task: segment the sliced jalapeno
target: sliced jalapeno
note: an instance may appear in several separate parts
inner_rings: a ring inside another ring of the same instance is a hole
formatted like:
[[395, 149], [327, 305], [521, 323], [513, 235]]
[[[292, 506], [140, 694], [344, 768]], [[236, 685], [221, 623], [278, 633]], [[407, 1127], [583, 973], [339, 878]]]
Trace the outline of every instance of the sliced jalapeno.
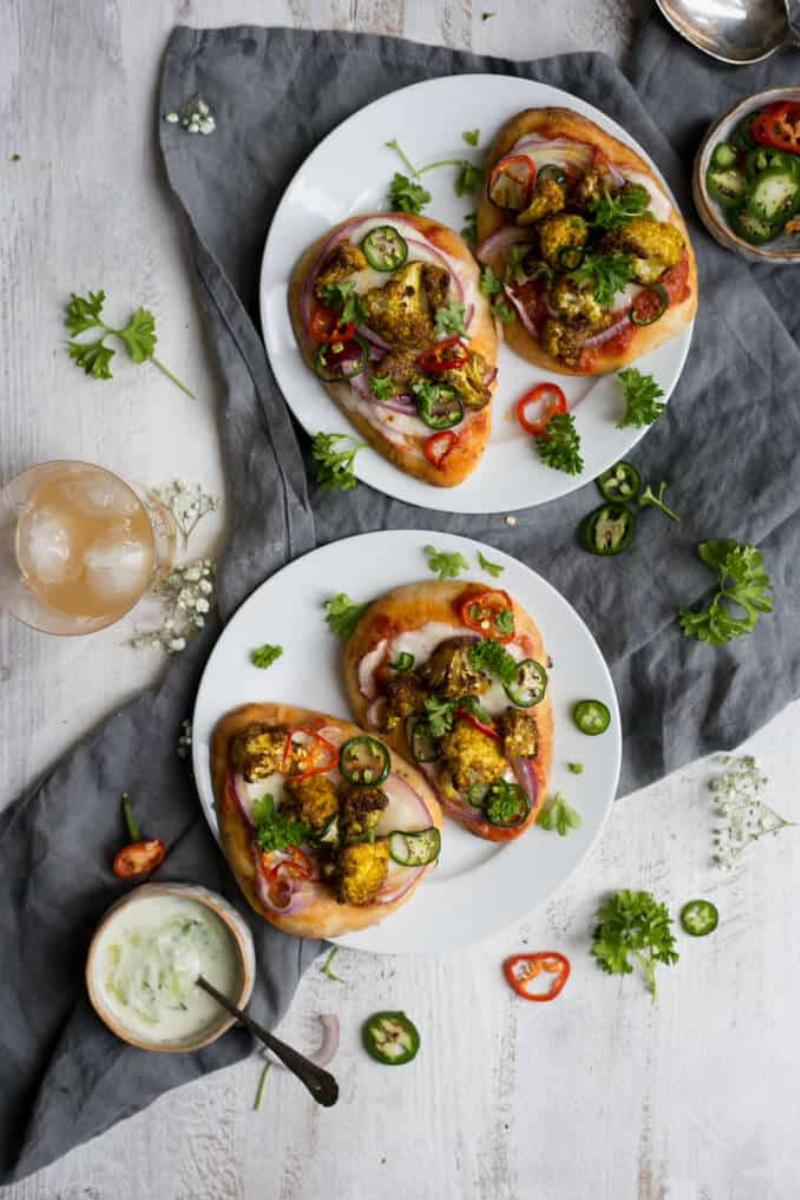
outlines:
[[390, 665], [392, 669], [398, 672], [404, 672], [413, 668], [415, 661], [414, 655], [406, 651], [402, 651], [398, 655], [397, 659]]
[[610, 725], [611, 717], [610, 710], [603, 702], [593, 699], [586, 699], [575, 704], [572, 714], [575, 725], [584, 734], [590, 736], [596, 736], [606, 731]]
[[426, 865], [436, 860], [439, 856], [441, 840], [439, 830], [433, 826], [425, 830], [412, 832], [394, 831], [388, 835], [388, 848], [390, 856], [394, 862], [402, 866], [419, 866]]
[[623, 503], [637, 499], [641, 489], [641, 475], [637, 468], [628, 461], [620, 461], [602, 473], [596, 480], [596, 484], [601, 495], [604, 499], [613, 504]]
[[412, 726], [410, 743], [412, 755], [417, 762], [434, 762], [440, 757], [437, 741], [431, 736], [428, 721], [418, 720]]
[[612, 556], [620, 553], [630, 545], [635, 535], [636, 527], [636, 517], [630, 509], [620, 504], [606, 504], [590, 513], [583, 521], [579, 529], [579, 537], [582, 547], [591, 553], [600, 556]]
[[561, 248], [557, 254], [557, 259], [560, 267], [569, 271], [576, 270], [582, 263], [584, 256], [584, 249], [576, 245], [569, 245]]
[[489, 789], [489, 785], [482, 783], [476, 783], [471, 785], [466, 790], [465, 795], [469, 804], [477, 808], [483, 808]]
[[369, 358], [369, 351], [367, 343], [357, 335], [347, 342], [321, 343], [318, 347], [315, 357], [315, 369], [318, 376], [326, 382], [346, 381], [362, 373], [366, 368]]
[[548, 677], [545, 667], [535, 660], [530, 658], [521, 661], [518, 666], [516, 678], [513, 683], [503, 685], [508, 698], [517, 706], [527, 708], [537, 705], [543, 700], [546, 692]]
[[408, 244], [395, 227], [389, 225], [377, 226], [369, 232], [362, 241], [361, 248], [369, 264], [373, 269], [383, 272], [390, 272], [400, 267], [406, 262], [408, 255]]
[[420, 1037], [417, 1028], [403, 1012], [380, 1011], [374, 1014], [366, 1020], [362, 1028], [362, 1039], [365, 1048], [372, 1058], [385, 1065], [401, 1065], [414, 1059], [420, 1047]]
[[696, 899], [686, 903], [681, 910], [680, 917], [681, 925], [685, 932], [692, 936], [700, 937], [708, 935], [717, 928], [719, 917], [717, 907], [711, 902], [704, 899]]
[[714, 149], [711, 159], [712, 166], [716, 168], [727, 169], [735, 166], [738, 160], [738, 148], [728, 143], [722, 142], [717, 145]]
[[484, 802], [484, 813], [488, 822], [495, 826], [503, 828], [512, 828], [523, 824], [530, 812], [530, 804], [524, 791], [519, 785], [500, 779], [490, 786]]
[[669, 296], [665, 288], [659, 283], [653, 283], [637, 295], [632, 303], [629, 314], [629, 318], [632, 324], [639, 327], [648, 326], [659, 320], [670, 306]]
[[339, 768], [344, 779], [351, 784], [376, 786], [383, 782], [389, 774], [391, 760], [388, 749], [378, 740], [367, 735], [362, 735], [351, 739], [344, 743], [340, 751]]
[[540, 181], [548, 179], [554, 180], [562, 185], [567, 184], [567, 177], [565, 173], [561, 168], [554, 164], [549, 163], [542, 166], [539, 170], [536, 178]]
[[417, 405], [418, 415], [425, 425], [434, 430], [446, 430], [459, 424], [464, 418], [464, 406], [459, 395], [454, 389], [441, 385], [434, 385], [424, 389], [417, 396]]

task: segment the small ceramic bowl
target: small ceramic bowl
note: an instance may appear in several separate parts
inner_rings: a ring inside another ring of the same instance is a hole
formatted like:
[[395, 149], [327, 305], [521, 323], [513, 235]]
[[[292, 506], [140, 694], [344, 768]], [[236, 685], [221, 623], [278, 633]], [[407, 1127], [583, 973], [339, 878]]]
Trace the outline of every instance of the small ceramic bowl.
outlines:
[[729, 225], [723, 208], [710, 196], [706, 184], [706, 177], [712, 153], [718, 143], [729, 139], [737, 124], [747, 115], [767, 105], [782, 101], [800, 102], [800, 86], [761, 92], [740, 102], [710, 127], [695, 158], [693, 174], [693, 196], [698, 211], [709, 233], [720, 244], [739, 253], [750, 261], [800, 265], [800, 235], [784, 235], [762, 246], [755, 246], [739, 237]]
[[145, 898], [156, 896], [173, 896], [192, 901], [209, 909], [226, 927], [230, 935], [239, 971], [237, 994], [230, 997], [239, 1008], [245, 1008], [251, 996], [255, 977], [255, 957], [252, 936], [242, 917], [223, 897], [198, 885], [171, 883], [154, 883], [140, 885], [111, 906], [103, 916], [93, 936], [88, 953], [85, 975], [90, 1000], [98, 1016], [120, 1039], [141, 1049], [170, 1053], [181, 1053], [195, 1051], [215, 1041], [232, 1027], [236, 1019], [221, 1008], [218, 1022], [207, 1024], [197, 1033], [177, 1040], [166, 1041], [148, 1040], [126, 1026], [117, 1013], [109, 1008], [97, 979], [100, 968], [98, 952], [103, 934], [112, 919], [124, 908], [135, 905]]

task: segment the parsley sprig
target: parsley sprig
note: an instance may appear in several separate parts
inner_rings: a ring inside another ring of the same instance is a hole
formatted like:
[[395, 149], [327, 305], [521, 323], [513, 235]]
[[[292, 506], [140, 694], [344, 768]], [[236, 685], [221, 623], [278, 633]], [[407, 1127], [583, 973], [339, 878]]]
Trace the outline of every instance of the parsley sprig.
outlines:
[[573, 830], [580, 829], [582, 822], [581, 814], [570, 805], [560, 793], [556, 793], [547, 799], [537, 819], [537, 823], [546, 831], [556, 831], [560, 837], [566, 836]]
[[772, 596], [768, 594], [772, 586], [769, 576], [765, 570], [762, 553], [753, 544], [739, 544], [733, 539], [706, 540], [697, 546], [700, 559], [719, 575], [719, 586], [707, 606], [699, 610], [681, 609], [678, 614], [680, 627], [685, 636], [696, 638], [711, 645], [720, 645], [749, 633], [755, 628], [761, 613], [770, 613], [773, 608]]
[[633, 269], [630, 257], [621, 253], [603, 254], [587, 252], [578, 267], [569, 273], [578, 285], [593, 284], [593, 296], [602, 307], [610, 306], [616, 294], [624, 289], [633, 278]]
[[592, 224], [598, 231], [611, 231], [621, 228], [635, 217], [643, 214], [649, 206], [651, 197], [643, 185], [633, 185], [626, 187], [614, 196], [606, 190], [603, 195], [591, 205]]
[[579, 475], [583, 470], [585, 464], [580, 451], [581, 444], [572, 413], [557, 413], [550, 420], [545, 433], [535, 438], [534, 443], [540, 459], [551, 468], [560, 470], [571, 475]]
[[351, 279], [325, 284], [322, 289], [322, 298], [325, 304], [339, 313], [344, 323], [361, 323], [367, 317], [361, 300], [357, 292], [355, 284]]
[[[409, 174], [395, 173], [389, 189], [389, 199], [393, 208], [402, 211], [419, 214], [431, 199], [430, 193], [418, 182], [426, 172], [443, 167], [452, 166], [457, 168], [454, 187], [457, 196], [471, 195], [477, 192], [481, 184], [483, 176], [481, 169], [467, 159], [460, 157], [434, 161], [418, 168], [412, 162], [396, 138], [391, 140], [385, 145], [397, 153]], [[470, 145], [477, 145], [480, 130], [465, 131], [462, 137]]]
[[460, 552], [450, 552], [437, 550], [434, 546], [428, 545], [424, 547], [429, 569], [438, 576], [440, 580], [455, 578], [462, 572], [468, 569], [469, 563]]
[[490, 575], [495, 578], [499, 577], [504, 572], [505, 568], [503, 565], [491, 562], [479, 550], [477, 557], [480, 567]]
[[354, 460], [358, 451], [365, 447], [366, 443], [358, 442], [348, 434], [341, 434], [318, 432], [312, 440], [311, 456], [312, 470], [316, 483], [326, 490], [350, 491], [355, 487], [357, 482], [354, 470]]
[[[73, 337], [67, 344], [70, 358], [89, 375], [97, 379], [112, 379], [110, 363], [116, 352], [104, 342], [110, 336], [121, 340], [134, 364], [150, 361], [168, 378], [188, 396], [193, 399], [195, 394], [154, 355], [157, 339], [154, 314], [141, 306], [133, 312], [126, 326], [118, 328], [107, 325], [101, 318], [106, 296], [102, 289], [82, 297], [73, 292], [66, 307], [65, 325]], [[90, 330], [99, 330], [99, 337], [92, 341], [80, 341], [75, 339]]]
[[450, 301], [447, 305], [439, 307], [435, 311], [434, 322], [437, 333], [456, 334], [466, 337], [467, 333], [465, 322], [465, 305], [456, 301]]
[[253, 665], [260, 669], [267, 669], [283, 655], [283, 647], [279, 645], [264, 644], [260, 647], [253, 649], [250, 654], [250, 660]]
[[255, 836], [260, 848], [269, 851], [279, 851], [291, 846], [300, 846], [307, 840], [309, 833], [307, 826], [296, 818], [283, 815], [277, 810], [273, 796], [268, 793], [251, 804], [251, 815], [256, 827]]
[[430, 193], [423, 187], [408, 177], [400, 173], [395, 173], [389, 188], [389, 203], [392, 210], [415, 214], [420, 214], [431, 199]]
[[489, 638], [485, 638], [476, 642], [470, 647], [469, 656], [471, 665], [476, 669], [495, 676], [501, 683], [511, 685], [516, 680], [518, 671], [517, 661], [507, 652], [499, 642]]
[[626, 368], [618, 373], [618, 378], [622, 386], [625, 403], [625, 411], [617, 427], [622, 428], [632, 425], [640, 428], [651, 424], [663, 414], [665, 406], [659, 399], [664, 396], [664, 392], [651, 374], [644, 374], [635, 368]]
[[338, 636], [348, 636], [352, 633], [363, 613], [367, 607], [367, 603], [359, 603], [354, 601], [345, 593], [339, 593], [324, 602], [323, 607], [326, 614], [325, 619], [332, 631]]
[[656, 967], [659, 963], [670, 965], [678, 961], [679, 956], [675, 949], [675, 939], [670, 927], [672, 921], [665, 905], [657, 901], [653, 895], [645, 891], [621, 890], [604, 902], [598, 913], [598, 924], [594, 932], [592, 952], [601, 968], [608, 973], [628, 975], [634, 972], [634, 962], [640, 967], [648, 990], [654, 999], [656, 995]]

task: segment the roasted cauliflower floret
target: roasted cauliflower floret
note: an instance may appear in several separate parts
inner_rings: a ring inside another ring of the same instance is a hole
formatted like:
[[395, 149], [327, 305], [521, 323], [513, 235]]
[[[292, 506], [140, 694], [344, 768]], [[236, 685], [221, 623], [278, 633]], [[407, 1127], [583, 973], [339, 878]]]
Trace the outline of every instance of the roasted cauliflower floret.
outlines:
[[315, 296], [324, 300], [324, 291], [327, 286], [333, 283], [339, 283], [368, 266], [366, 258], [360, 248], [348, 241], [341, 241], [334, 246], [321, 268], [314, 285]]
[[522, 225], [529, 225], [546, 217], [560, 213], [564, 209], [566, 202], [566, 193], [564, 187], [554, 179], [544, 179], [536, 183], [529, 206], [517, 216], [517, 224]]
[[345, 841], [363, 837], [373, 830], [379, 821], [381, 812], [388, 806], [388, 798], [381, 789], [361, 786], [349, 790], [342, 799], [340, 810], [340, 831]]
[[501, 777], [507, 767], [507, 763], [496, 740], [483, 733], [465, 720], [457, 720], [452, 731], [441, 740], [440, 748], [445, 767], [449, 770], [455, 788], [461, 793], [474, 784], [488, 784]]
[[368, 290], [361, 298], [365, 310], [367, 323], [373, 331], [394, 345], [424, 347], [434, 340], [434, 330], [430, 305], [423, 281], [423, 263], [415, 261], [397, 271], [385, 285]]
[[478, 410], [486, 406], [491, 398], [491, 390], [484, 381], [489, 373], [489, 368], [484, 358], [477, 352], [470, 351], [467, 360], [462, 366], [441, 372], [442, 381], [452, 386], [458, 393], [465, 407], [469, 409]]
[[364, 905], [373, 901], [387, 879], [389, 859], [388, 849], [385, 842], [363, 842], [344, 847], [339, 854], [337, 867], [338, 883], [338, 902], [356, 905]]
[[388, 378], [392, 384], [393, 394], [397, 395], [409, 393], [412, 381], [421, 377], [417, 364], [418, 355], [416, 350], [406, 347], [397, 347], [386, 354], [384, 358], [376, 365], [374, 373], [376, 377], [381, 379]]
[[684, 252], [684, 240], [678, 229], [666, 222], [660, 222], [645, 216], [634, 218], [608, 240], [613, 243], [613, 247], [632, 256], [633, 273], [638, 282], [648, 284], [657, 281], [664, 271], [679, 262]]
[[231, 758], [234, 765], [241, 773], [247, 782], [253, 782], [263, 779], [280, 770], [282, 762], [287, 730], [282, 727], [275, 727], [255, 722], [235, 736], [231, 744]]
[[447, 270], [434, 264], [424, 263], [421, 271], [422, 285], [429, 305], [432, 311], [447, 304], [450, 281], [450, 275]]
[[421, 710], [428, 695], [428, 690], [418, 675], [412, 671], [398, 672], [387, 684], [385, 691], [387, 706], [384, 726], [387, 731], [394, 729], [404, 720]]
[[447, 699], [458, 699], [468, 695], [478, 695], [484, 693], [491, 685], [491, 680], [484, 672], [474, 667], [470, 660], [470, 651], [474, 643], [457, 638], [449, 639], [438, 646], [422, 669], [422, 674], [425, 681], [438, 696]]
[[589, 169], [581, 178], [576, 185], [574, 191], [575, 200], [580, 205], [590, 207], [600, 200], [604, 194], [612, 192], [611, 176], [609, 171], [603, 166]]
[[562, 319], [570, 321], [584, 321], [592, 325], [602, 325], [606, 315], [594, 295], [593, 285], [581, 287], [570, 276], [563, 276], [556, 281], [550, 292], [549, 297], [550, 306]]
[[570, 366], [576, 365], [580, 358], [584, 341], [591, 334], [587, 323], [569, 322], [560, 318], [548, 317], [543, 323], [541, 333], [541, 343], [546, 352], [555, 358]]
[[293, 813], [314, 832], [320, 832], [338, 811], [339, 804], [335, 786], [326, 776], [321, 774], [295, 781], [287, 780], [286, 789], [288, 794], [287, 799], [282, 807]]
[[560, 267], [559, 255], [561, 251], [569, 247], [582, 247], [586, 244], [589, 234], [587, 222], [579, 215], [563, 213], [556, 216], [546, 218], [537, 225], [539, 236], [541, 253], [546, 262], [553, 267]]
[[538, 740], [538, 729], [535, 715], [510, 706], [504, 713], [501, 720], [505, 751], [507, 755], [512, 755], [533, 757], [537, 754]]

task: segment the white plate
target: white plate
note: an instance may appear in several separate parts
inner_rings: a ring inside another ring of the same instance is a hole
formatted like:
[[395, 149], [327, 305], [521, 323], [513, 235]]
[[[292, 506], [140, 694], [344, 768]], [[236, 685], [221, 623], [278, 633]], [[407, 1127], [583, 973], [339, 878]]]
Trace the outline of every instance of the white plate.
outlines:
[[[288, 283], [296, 261], [316, 238], [353, 214], [385, 209], [387, 188], [395, 171], [406, 172], [395, 153], [384, 144], [396, 137], [416, 165], [444, 158], [468, 157], [477, 162], [502, 124], [524, 107], [553, 105], [571, 107], [638, 151], [662, 178], [647, 154], [620, 126], [589, 104], [561, 90], [536, 82], [497, 75], [462, 75], [422, 82], [385, 96], [345, 120], [309, 155], [285, 192], [270, 227], [263, 260], [260, 287], [262, 326], [273, 372], [293, 412], [310, 435], [320, 430], [347, 433], [353, 429], [302, 359], [291, 326], [287, 306]], [[622, 406], [616, 375], [594, 378], [559, 377], [581, 434], [585, 471], [576, 478], [542, 465], [514, 417], [514, 402], [533, 385], [553, 376], [519, 358], [503, 345], [499, 361], [499, 381], [493, 404], [493, 433], [482, 460], [472, 475], [457, 488], [438, 488], [404, 474], [371, 448], [358, 453], [355, 468], [358, 478], [386, 494], [417, 505], [442, 511], [472, 513], [506, 512], [544, 503], [574, 490], [626, 455], [645, 432], [637, 428], [616, 429]], [[453, 167], [426, 173], [423, 181], [433, 198], [425, 213], [460, 231], [466, 214], [475, 207], [475, 197], [455, 197]], [[681, 373], [691, 340], [692, 327], [638, 360], [639, 369], [653, 374], [669, 397]], [[482, 147], [476, 152], [461, 141], [461, 131], [479, 127]]]
[[[339, 673], [340, 643], [325, 624], [322, 605], [329, 596], [344, 591], [357, 600], [374, 599], [394, 587], [429, 577], [422, 547], [431, 542], [442, 549], [461, 552], [474, 565], [478, 550], [505, 567], [501, 584], [535, 617], [554, 665], [550, 675], [556, 738], [550, 790], [561, 792], [582, 813], [583, 827], [563, 838], [536, 826], [514, 842], [498, 845], [479, 840], [446, 818], [440, 863], [407, 905], [378, 926], [336, 940], [348, 946], [383, 953], [446, 952], [484, 938], [518, 920], [549, 896], [581, 862], [600, 832], [616, 792], [621, 758], [620, 717], [611, 677], [595, 641], [577, 613], [544, 579], [505, 553], [466, 538], [421, 531], [388, 531], [366, 534], [332, 543], [292, 562], [258, 588], [227, 625], [209, 659], [198, 692], [193, 721], [193, 767], [204, 812], [214, 833], [218, 832], [209, 766], [209, 744], [216, 722], [231, 709], [248, 702], [285, 702], [348, 718], [349, 710]], [[600, 698], [612, 712], [610, 731], [595, 738], [582, 735], [571, 721], [571, 705], [583, 698]], [[284, 646], [284, 655], [265, 672], [250, 665], [250, 650], [268, 641]], [[584, 773], [574, 776], [566, 767], [570, 761], [583, 763]], [[473, 578], [486, 578], [476, 568]]]

